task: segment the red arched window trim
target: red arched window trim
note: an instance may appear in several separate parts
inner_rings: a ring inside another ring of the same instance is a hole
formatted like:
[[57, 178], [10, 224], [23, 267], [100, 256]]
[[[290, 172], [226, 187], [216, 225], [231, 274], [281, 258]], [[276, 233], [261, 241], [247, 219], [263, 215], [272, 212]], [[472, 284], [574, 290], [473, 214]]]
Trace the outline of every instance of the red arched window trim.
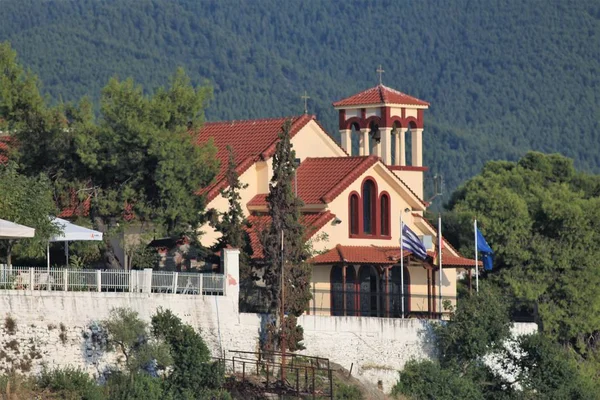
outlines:
[[[363, 212], [363, 225], [362, 234], [369, 236], [378, 236], [378, 221], [379, 217], [378, 212], [378, 189], [376, 181], [369, 176], [362, 181], [361, 189]], [[364, 209], [367, 200], [365, 197], [365, 190], [368, 184], [371, 186], [371, 190], [369, 194], [370, 198], [368, 200], [369, 210]], [[369, 232], [366, 232], [367, 221], [369, 226]]]
[[352, 192], [349, 198], [349, 227], [350, 235], [359, 235], [361, 229], [360, 219], [361, 215], [360, 210], [360, 197], [358, 193]]
[[391, 202], [389, 194], [385, 191], [382, 191], [379, 198], [379, 213], [380, 219], [379, 223], [380, 227], [380, 232], [379, 232], [381, 236], [391, 236]]
[[[350, 238], [358, 238], [381, 239], [387, 240], [391, 239], [391, 198], [386, 190], [379, 193], [377, 182], [372, 176], [366, 176], [361, 183], [361, 194], [354, 190], [349, 194], [348, 201], [348, 233]], [[367, 181], [371, 181], [374, 186], [374, 190], [372, 194], [372, 208], [371, 213], [372, 233], [364, 233], [364, 215], [362, 194], [364, 186]], [[387, 234], [382, 234], [381, 229], [382, 224], [381, 219], [381, 196], [386, 195], [388, 200]], [[353, 218], [353, 211], [352, 202], [353, 196], [356, 196], [358, 203], [358, 233], [354, 233], [352, 224]]]

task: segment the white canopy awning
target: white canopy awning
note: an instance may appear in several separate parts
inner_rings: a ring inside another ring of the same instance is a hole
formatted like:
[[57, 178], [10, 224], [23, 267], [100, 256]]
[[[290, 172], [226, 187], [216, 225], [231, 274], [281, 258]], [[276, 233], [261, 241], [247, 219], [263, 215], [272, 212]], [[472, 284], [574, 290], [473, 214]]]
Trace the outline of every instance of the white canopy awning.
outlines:
[[50, 238], [50, 242], [84, 241], [99, 241], [103, 240], [103, 236], [102, 232], [86, 228], [72, 223], [66, 220], [59, 218], [54, 218], [51, 222], [62, 229], [62, 233]]
[[0, 239], [11, 239], [30, 238], [34, 237], [35, 233], [35, 229], [33, 228], [22, 225], [12, 222], [0, 219]]

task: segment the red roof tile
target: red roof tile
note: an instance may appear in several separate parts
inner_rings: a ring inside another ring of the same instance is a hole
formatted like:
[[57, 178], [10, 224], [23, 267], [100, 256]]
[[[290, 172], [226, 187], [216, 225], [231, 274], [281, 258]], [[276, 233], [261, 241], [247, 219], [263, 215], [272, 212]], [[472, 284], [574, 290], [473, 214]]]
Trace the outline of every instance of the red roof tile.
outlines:
[[334, 107], [373, 105], [378, 104], [401, 104], [421, 106], [429, 106], [429, 103], [396, 90], [392, 89], [380, 84], [380, 85], [374, 87], [349, 97], [333, 103]]
[[[250, 225], [246, 230], [248, 233], [250, 240], [250, 244], [253, 251], [252, 258], [259, 259], [263, 257], [262, 248], [260, 241], [260, 234], [262, 230], [267, 228], [270, 222], [270, 217], [267, 215], [252, 215], [247, 218]], [[316, 213], [303, 213], [301, 221], [305, 228], [305, 240], [308, 240], [326, 224], [330, 221], [335, 218], [335, 215], [329, 211]]]
[[[379, 160], [376, 156], [361, 156], [359, 157], [334, 157], [306, 158], [302, 162], [297, 170], [298, 194], [305, 204], [326, 204], [332, 201], [336, 197], [362, 174]], [[247, 206], [266, 206], [266, 194], [257, 194], [248, 202]]]
[[227, 186], [225, 176], [228, 160], [227, 145], [231, 145], [235, 153], [236, 171], [240, 175], [261, 158], [267, 158], [273, 155], [281, 128], [287, 119], [292, 119], [291, 136], [293, 136], [315, 117], [311, 115], [305, 114], [301, 116], [237, 121], [209, 122], [204, 125], [199, 132], [196, 140], [198, 144], [205, 143], [212, 138], [218, 151], [216, 157], [220, 163], [220, 170], [213, 184], [199, 192], [202, 194], [207, 193], [208, 202], [213, 199]]
[[[394, 264], [398, 262], [400, 258], [400, 251], [399, 247], [361, 246], [349, 246], [337, 245], [336, 247], [326, 252], [311, 259], [310, 262], [314, 264], [353, 263], [359, 264], [361, 263], [376, 264]], [[443, 265], [448, 267], [465, 266], [473, 266], [476, 261], [465, 258], [453, 256], [446, 250], [444, 250], [442, 259]], [[428, 252], [428, 255], [433, 258], [435, 252]], [[404, 251], [405, 256], [411, 255], [410, 251]], [[480, 261], [478, 265], [483, 265]]]
[[256, 194], [247, 204], [248, 207], [265, 207], [267, 206], [267, 202], [266, 197], [267, 199], [268, 194]]
[[[466, 267], [475, 265], [475, 260], [462, 257], [458, 257], [451, 254], [445, 249], [442, 253], [442, 265], [445, 266], [457, 267], [464, 266]], [[435, 252], [429, 250], [428, 255], [435, 258]], [[482, 261], [478, 261], [478, 265], [481, 266], [483, 265]]]
[[71, 218], [79, 216], [88, 216], [89, 214], [91, 203], [91, 196], [89, 196], [83, 200], [79, 200], [75, 191], [72, 190], [69, 197], [68, 202], [68, 206], [61, 211], [58, 216], [60, 218]]
[[9, 142], [11, 141], [11, 137], [9, 136], [0, 136], [0, 163], [5, 164], [8, 160]]

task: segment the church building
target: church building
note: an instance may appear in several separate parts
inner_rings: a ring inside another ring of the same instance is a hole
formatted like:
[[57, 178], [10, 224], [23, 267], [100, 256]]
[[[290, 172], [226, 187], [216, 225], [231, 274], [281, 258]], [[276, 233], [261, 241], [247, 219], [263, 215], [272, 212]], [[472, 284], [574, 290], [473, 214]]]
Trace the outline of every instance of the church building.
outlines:
[[[303, 200], [302, 219], [315, 254], [312, 259], [311, 302], [307, 313], [321, 315], [396, 317], [432, 317], [440, 315], [439, 269], [437, 265], [437, 230], [423, 217], [428, 205], [424, 198], [424, 175], [422, 138], [424, 133], [424, 115], [430, 104], [381, 84], [332, 104], [339, 114], [340, 145], [324, 130], [315, 117], [307, 114], [291, 117], [206, 123], [198, 135], [199, 144], [212, 139], [217, 148], [221, 169], [213, 184], [202, 192], [207, 197], [207, 208], [222, 212], [227, 210], [228, 202], [219, 194], [227, 185], [225, 174], [228, 157], [226, 146], [230, 145], [234, 148], [236, 168], [241, 181], [248, 186], [240, 192], [242, 206], [251, 225], [249, 232], [255, 257], [261, 258], [258, 228], [268, 222], [266, 198], [272, 173], [272, 160], [281, 127], [287, 119], [292, 119], [291, 142], [299, 163], [295, 180], [296, 195]], [[442, 265], [441, 300], [455, 306], [457, 273], [475, 267], [475, 261], [462, 257], [448, 242], [442, 240]], [[400, 268], [400, 219], [420, 237], [428, 251], [428, 257], [424, 262], [404, 250], [404, 269]], [[206, 246], [213, 246], [219, 235], [207, 224], [202, 229], [201, 241]]]

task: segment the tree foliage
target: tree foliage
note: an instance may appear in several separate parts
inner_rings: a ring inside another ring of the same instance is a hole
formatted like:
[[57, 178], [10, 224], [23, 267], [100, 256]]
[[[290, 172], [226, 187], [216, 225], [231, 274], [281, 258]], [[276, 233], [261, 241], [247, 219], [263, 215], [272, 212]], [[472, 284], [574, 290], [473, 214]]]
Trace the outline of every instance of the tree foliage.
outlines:
[[[267, 198], [270, 220], [270, 224], [262, 234], [260, 238], [263, 249], [265, 271], [263, 277], [268, 291], [269, 311], [280, 319], [282, 272], [285, 292], [284, 309], [289, 321], [284, 324], [285, 334], [288, 342], [286, 346], [296, 350], [302, 338], [302, 331], [296, 327], [296, 318], [304, 312], [311, 297], [309, 288], [310, 282], [310, 269], [306, 262], [308, 257], [304, 239], [304, 228], [300, 221], [300, 208], [302, 204], [301, 200], [294, 195], [292, 184], [296, 167], [295, 154], [290, 141], [291, 121], [287, 120], [282, 128], [273, 158], [273, 176], [269, 185], [269, 193]], [[282, 260], [284, 265], [282, 270]]]
[[223, 384], [224, 372], [221, 365], [211, 361], [210, 351], [201, 336], [190, 326], [185, 324], [169, 310], [159, 309], [152, 319], [152, 332], [154, 336], [168, 344], [173, 358], [172, 370], [168, 376], [167, 383], [170, 390], [180, 395], [201, 393], [207, 389], [217, 389]]
[[[100, 96], [100, 116], [97, 122], [90, 102], [85, 98], [78, 104], [59, 104], [51, 106], [40, 95], [36, 78], [17, 63], [15, 53], [6, 42], [0, 46], [0, 118], [2, 126], [13, 138], [11, 146], [14, 150], [10, 157], [18, 163], [19, 171], [29, 176], [46, 175], [53, 184], [55, 202], [62, 209], [72, 209], [79, 203], [90, 202], [91, 219], [95, 227], [106, 234], [115, 230], [125, 231], [131, 223], [157, 234], [175, 236], [195, 232], [202, 218], [203, 200], [196, 192], [209, 183], [217, 172], [216, 149], [211, 143], [197, 144], [196, 132], [204, 120], [204, 105], [212, 93], [208, 86], [195, 87], [183, 70], [179, 68], [171, 79], [169, 87], [159, 88], [149, 95], [131, 79], [123, 80], [111, 78]], [[106, 240], [106, 261], [112, 267], [120, 267], [110, 241]]]
[[436, 326], [437, 343], [441, 365], [457, 363], [461, 366], [475, 360], [480, 359], [489, 353], [503, 348], [503, 342], [510, 337], [510, 321], [508, 311], [508, 305], [499, 291], [492, 286], [483, 284], [481, 289], [486, 295], [472, 296], [461, 300], [460, 305], [455, 312], [451, 314], [450, 320], [447, 324]]
[[251, 252], [250, 242], [246, 228], [250, 226], [244, 214], [241, 202], [240, 191], [244, 189], [248, 186], [240, 181], [238, 172], [236, 170], [235, 156], [233, 148], [227, 145], [228, 157], [228, 163], [225, 175], [228, 187], [221, 191], [221, 196], [227, 199], [228, 205], [227, 211], [214, 215], [214, 220], [212, 223], [216, 231], [222, 234], [215, 245], [215, 250], [221, 250], [228, 246], [236, 248], [240, 250], [240, 284], [246, 287], [253, 282], [253, 275], [251, 270], [249, 253]]
[[45, 255], [49, 237], [60, 232], [60, 228], [51, 223], [51, 217], [56, 214], [56, 208], [53, 201], [50, 181], [43, 175], [28, 177], [18, 172], [15, 164], [11, 162], [7, 165], [0, 165], [0, 218], [34, 228], [36, 229], [34, 239], [4, 240], [0, 244], [7, 252], [7, 263], [10, 264], [13, 251], [20, 257], [24, 258], [31, 257], [40, 257]]
[[436, 3], [352, 0], [340, 2], [313, 0], [310, 5], [294, 1], [281, 8], [278, 0], [264, 0], [259, 3], [232, 0], [202, 2], [155, 0], [132, 4], [114, 1], [43, 2], [32, 0], [5, 0], [2, 4], [6, 18], [0, 28], [0, 37], [11, 41], [27, 65], [45, 81], [44, 90], [54, 98], [75, 101], [90, 94], [97, 103], [101, 89], [111, 76], [134, 76], [150, 92], [163, 85], [177, 66], [184, 66], [195, 83], [209, 78], [218, 93], [206, 116], [213, 120], [256, 118], [300, 114], [304, 107], [299, 95], [306, 89], [310, 96], [309, 111], [317, 115], [329, 132], [337, 135], [337, 114], [330, 103], [377, 84], [376, 66], [381, 63], [385, 70], [383, 84], [431, 102], [432, 106], [425, 114], [424, 163], [435, 173], [443, 173], [448, 194], [466, 178], [475, 175], [490, 158], [515, 160], [530, 149], [548, 152], [559, 151], [576, 160], [577, 168], [600, 171], [600, 156], [596, 150], [599, 121], [599, 51], [598, 2], [591, 0], [572, 2], [549, 0], [543, 8], [536, 2], [509, 1], [475, 4], [467, 0]]
[[165, 344], [155, 340], [149, 335], [147, 324], [139, 318], [138, 314], [130, 309], [122, 308], [116, 308], [111, 310], [109, 318], [101, 323], [108, 334], [108, 344], [111, 348], [116, 349], [125, 357], [124, 364], [130, 374], [135, 374], [141, 371], [163, 370], [173, 362], [168, 348]]
[[101, 324], [103, 329], [107, 334], [109, 348], [117, 350], [125, 357], [124, 369], [117, 369], [110, 376], [106, 385], [106, 391], [109, 398], [114, 399], [230, 399], [229, 394], [221, 389], [224, 379], [224, 371], [221, 365], [211, 361], [210, 351], [201, 336], [190, 326], [184, 323], [169, 310], [158, 309], [152, 317], [150, 326], [140, 319], [137, 313], [125, 308], [112, 309], [109, 318]]
[[139, 223], [151, 222], [152, 228], [171, 237], [194, 232], [200, 223], [203, 201], [195, 192], [208, 183], [214, 176], [218, 167], [215, 159], [216, 149], [210, 144], [196, 145], [193, 132], [202, 121], [202, 108], [209, 90], [205, 88], [194, 88], [181, 68], [172, 79], [170, 88], [160, 90], [152, 96], [145, 96], [141, 87], [135, 85], [131, 79], [122, 82], [112, 78], [102, 94], [102, 118], [95, 134], [86, 136], [86, 143], [81, 146], [80, 153], [83, 162], [90, 172], [90, 187], [93, 195], [91, 213], [98, 227], [105, 230], [115, 219], [124, 223], [133, 218]]
[[247, 236], [244, 228], [247, 223], [241, 203], [240, 191], [246, 188], [248, 185], [242, 183], [236, 170], [235, 156], [233, 148], [227, 145], [228, 157], [228, 163], [225, 177], [227, 181], [227, 188], [221, 191], [221, 195], [228, 200], [228, 210], [219, 214], [218, 219], [214, 225], [216, 230], [222, 234], [217, 243], [216, 248], [221, 249], [228, 245], [243, 250], [247, 245]]
[[551, 340], [548, 336], [538, 333], [514, 338], [510, 331], [510, 321], [504, 295], [492, 285], [483, 282], [480, 292], [460, 299], [456, 310], [450, 320], [435, 327], [434, 344], [438, 350], [439, 361], [412, 361], [406, 364], [400, 375], [399, 380], [391, 392], [395, 395], [407, 395], [414, 399], [480, 399], [493, 400], [564, 399], [600, 399], [597, 371], [590, 373], [586, 370], [586, 365], [573, 352]]
[[[488, 275], [498, 284], [509, 289], [509, 300], [528, 304], [535, 313], [538, 322], [544, 333], [564, 344], [570, 344], [582, 353], [597, 347], [600, 330], [600, 203], [599, 191], [600, 176], [577, 172], [571, 160], [557, 154], [547, 155], [531, 151], [517, 162], [488, 162], [480, 174], [467, 182], [454, 194], [449, 204], [451, 224], [444, 229], [466, 255], [473, 252], [472, 218], [476, 216], [490, 246], [495, 250], [494, 270]], [[470, 238], [459, 232], [471, 232]]]

